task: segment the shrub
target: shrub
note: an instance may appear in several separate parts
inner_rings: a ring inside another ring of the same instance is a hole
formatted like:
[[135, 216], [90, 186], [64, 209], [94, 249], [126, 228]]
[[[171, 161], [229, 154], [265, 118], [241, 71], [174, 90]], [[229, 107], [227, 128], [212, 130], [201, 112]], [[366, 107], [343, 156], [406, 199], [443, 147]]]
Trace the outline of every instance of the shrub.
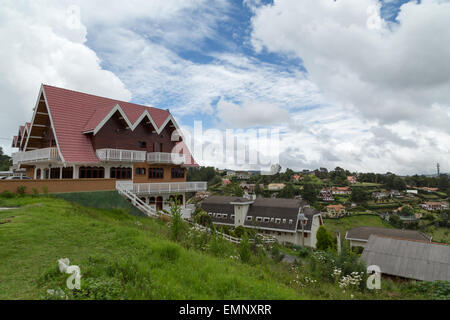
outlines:
[[246, 231], [244, 227], [240, 225], [241, 226], [236, 227], [233, 232], [233, 234], [235, 237], [242, 238], [242, 237], [246, 232]]
[[212, 225], [212, 220], [211, 218], [205, 211], [201, 210], [201, 211], [197, 213], [194, 217], [194, 222], [201, 225], [206, 226], [208, 227]]
[[26, 193], [26, 188], [27, 190], [26, 186], [23, 186], [21, 185], [17, 187], [17, 191], [16, 191], [19, 196], [24, 196]]
[[32, 188], [33, 194], [34, 197], [38, 197], [39, 196], [39, 192], [37, 188]]
[[1, 197], [5, 198], [10, 199], [15, 197], [15, 194], [7, 190], [5, 190], [5, 191], [1, 193]]
[[271, 256], [273, 260], [277, 263], [281, 262], [283, 260], [284, 256], [284, 255], [280, 250], [279, 245], [276, 243], [272, 246], [271, 251]]
[[242, 262], [247, 263], [250, 261], [251, 255], [250, 245], [248, 237], [244, 234], [239, 245], [239, 255]]
[[48, 187], [44, 185], [43, 187], [42, 185], [42, 192], [46, 197], [48, 194]]
[[317, 241], [316, 247], [319, 250], [325, 251], [329, 249], [334, 249], [335, 247], [334, 238], [333, 240], [333, 236], [323, 225], [319, 227], [319, 228], [316, 235]]
[[186, 228], [186, 224], [183, 220], [182, 218], [181, 207], [178, 205], [174, 203], [173, 202], [170, 208], [170, 212], [172, 219], [172, 221], [170, 227], [170, 231], [171, 239], [175, 241], [180, 241]]

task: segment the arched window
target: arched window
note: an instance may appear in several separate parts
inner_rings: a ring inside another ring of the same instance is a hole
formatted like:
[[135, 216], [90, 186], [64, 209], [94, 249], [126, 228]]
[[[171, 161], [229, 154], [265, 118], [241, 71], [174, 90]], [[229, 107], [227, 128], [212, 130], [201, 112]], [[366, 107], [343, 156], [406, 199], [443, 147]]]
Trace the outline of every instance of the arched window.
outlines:
[[49, 169], [47, 168], [45, 169], [44, 170], [44, 179], [49, 179]]
[[156, 201], [155, 197], [150, 197], [149, 202], [150, 205], [154, 205], [156, 202]]
[[36, 174], [36, 179], [41, 179], [41, 169], [37, 169]]

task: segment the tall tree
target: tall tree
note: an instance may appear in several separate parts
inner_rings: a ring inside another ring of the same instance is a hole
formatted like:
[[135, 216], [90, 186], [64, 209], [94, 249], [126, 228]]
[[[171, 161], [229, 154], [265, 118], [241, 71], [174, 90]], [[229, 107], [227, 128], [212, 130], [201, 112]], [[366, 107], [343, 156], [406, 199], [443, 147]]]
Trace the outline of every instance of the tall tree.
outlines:
[[3, 150], [1, 146], [0, 149], [0, 171], [8, 171], [10, 167], [12, 164], [11, 157], [3, 153]]

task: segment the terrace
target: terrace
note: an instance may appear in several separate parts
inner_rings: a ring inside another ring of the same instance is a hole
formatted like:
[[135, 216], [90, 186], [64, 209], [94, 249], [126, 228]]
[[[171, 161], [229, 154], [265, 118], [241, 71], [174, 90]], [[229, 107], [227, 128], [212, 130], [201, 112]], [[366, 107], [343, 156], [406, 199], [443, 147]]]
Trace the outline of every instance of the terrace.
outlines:
[[58, 150], [55, 146], [50, 148], [46, 148], [23, 152], [12, 153], [13, 165], [21, 163], [33, 162], [54, 161], [61, 161]]

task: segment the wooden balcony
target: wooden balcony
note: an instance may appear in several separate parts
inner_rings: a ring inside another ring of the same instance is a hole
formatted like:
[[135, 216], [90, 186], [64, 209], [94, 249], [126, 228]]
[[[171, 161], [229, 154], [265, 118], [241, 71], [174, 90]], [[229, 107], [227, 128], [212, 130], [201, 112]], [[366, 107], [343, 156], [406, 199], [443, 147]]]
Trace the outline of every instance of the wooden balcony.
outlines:
[[12, 156], [13, 161], [13, 165], [26, 163], [33, 162], [56, 161], [60, 161], [59, 153], [56, 147], [38, 149], [30, 151], [13, 153]]
[[146, 162], [146, 152], [144, 151], [127, 150], [117, 149], [97, 149], [96, 154], [100, 161], [106, 161], [129, 162]]
[[154, 152], [151, 152], [147, 153], [147, 163], [152, 164], [181, 164], [185, 163], [185, 157], [183, 154], [173, 153]]

